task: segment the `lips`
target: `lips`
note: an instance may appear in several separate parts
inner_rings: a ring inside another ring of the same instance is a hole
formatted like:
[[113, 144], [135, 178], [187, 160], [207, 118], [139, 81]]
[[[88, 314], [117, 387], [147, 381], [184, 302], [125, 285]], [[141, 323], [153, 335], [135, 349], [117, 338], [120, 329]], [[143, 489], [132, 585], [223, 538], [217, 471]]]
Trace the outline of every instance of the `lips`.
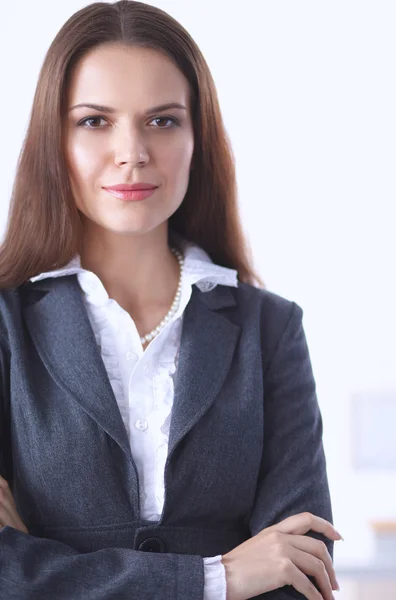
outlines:
[[157, 186], [146, 189], [129, 189], [127, 190], [123, 189], [119, 189], [103, 188], [107, 193], [115, 197], [125, 201], [140, 201], [145, 199], [149, 197], [154, 194], [158, 186]]
[[148, 190], [157, 188], [158, 186], [154, 184], [139, 182], [141, 183], [129, 184], [117, 184], [110, 186], [106, 186], [105, 189], [115, 191], [124, 191], [128, 192], [140, 190]]

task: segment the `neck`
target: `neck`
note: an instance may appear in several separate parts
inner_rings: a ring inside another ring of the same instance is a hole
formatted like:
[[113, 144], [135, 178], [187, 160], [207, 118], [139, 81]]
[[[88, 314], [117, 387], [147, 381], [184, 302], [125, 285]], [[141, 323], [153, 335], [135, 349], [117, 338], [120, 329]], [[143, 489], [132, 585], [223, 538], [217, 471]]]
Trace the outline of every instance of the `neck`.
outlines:
[[169, 247], [167, 228], [163, 227], [147, 234], [131, 236], [116, 234], [106, 231], [101, 235], [95, 232], [86, 231], [80, 257], [82, 267], [95, 273], [102, 282], [110, 298], [115, 299], [135, 320], [139, 320], [140, 316], [152, 312], [167, 310], [172, 302], [178, 285], [180, 272], [178, 262]]

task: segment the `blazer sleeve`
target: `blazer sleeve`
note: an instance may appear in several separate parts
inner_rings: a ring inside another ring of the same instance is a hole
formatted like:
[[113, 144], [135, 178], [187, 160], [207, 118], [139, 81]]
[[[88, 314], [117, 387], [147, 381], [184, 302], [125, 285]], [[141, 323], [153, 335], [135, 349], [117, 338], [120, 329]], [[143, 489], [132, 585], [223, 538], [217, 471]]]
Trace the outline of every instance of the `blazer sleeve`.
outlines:
[[93, 552], [81, 553], [58, 541], [31, 536], [6, 525], [0, 533], [0, 597], [9, 600], [40, 600], [56, 598], [58, 600], [130, 600], [135, 597], [144, 600], [202, 600], [204, 591], [204, 572], [202, 556], [189, 555], [152, 553], [122, 548], [107, 548]]
[[[268, 311], [263, 329], [264, 440], [262, 461], [254, 505], [249, 522], [252, 537], [264, 529], [292, 515], [304, 512], [310, 512], [331, 522], [333, 518], [326, 469], [326, 463], [322, 439], [322, 420], [316, 394], [316, 388], [305, 334], [302, 323], [303, 311], [296, 303], [289, 301], [281, 306], [282, 319]], [[286, 600], [305, 597], [290, 585], [256, 597], [268, 600]], [[325, 542], [330, 554], [333, 559], [333, 542], [321, 534], [311, 531], [306, 534]], [[276, 326], [277, 321], [284, 324]], [[314, 579], [309, 577], [316, 587]]]
[[[143, 600], [204, 600], [204, 562], [201, 556], [164, 553], [154, 553], [122, 548], [111, 547], [92, 552], [80, 553], [73, 548], [58, 541], [26, 534], [10, 526], [4, 526], [0, 531], [0, 598], [10, 600], [108, 600], [129, 600], [136, 598]], [[8, 469], [5, 457], [9, 455], [9, 440], [6, 435], [9, 428], [7, 416], [8, 412], [6, 400], [10, 397], [5, 393], [7, 380], [0, 375], [0, 473], [8, 481], [7, 475]], [[0, 343], [1, 373], [5, 373], [7, 360]]]

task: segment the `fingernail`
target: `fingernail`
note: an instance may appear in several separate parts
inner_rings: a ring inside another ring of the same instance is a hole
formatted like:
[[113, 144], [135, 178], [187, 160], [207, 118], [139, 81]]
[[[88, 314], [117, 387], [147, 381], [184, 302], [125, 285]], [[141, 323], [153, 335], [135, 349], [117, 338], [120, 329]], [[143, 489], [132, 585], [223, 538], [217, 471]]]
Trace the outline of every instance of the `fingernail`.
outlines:
[[335, 582], [332, 587], [333, 591], [340, 591], [340, 587], [338, 582], [335, 578]]
[[345, 541], [342, 535], [336, 530], [335, 531], [338, 536], [339, 536], [342, 541]]

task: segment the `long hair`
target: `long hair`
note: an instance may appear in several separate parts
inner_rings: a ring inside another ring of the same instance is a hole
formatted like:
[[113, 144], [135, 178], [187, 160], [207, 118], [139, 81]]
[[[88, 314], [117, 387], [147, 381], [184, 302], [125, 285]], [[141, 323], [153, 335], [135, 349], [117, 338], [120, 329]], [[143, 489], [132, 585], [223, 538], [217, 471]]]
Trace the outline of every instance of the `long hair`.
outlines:
[[86, 52], [104, 43], [113, 43], [154, 49], [166, 54], [186, 77], [190, 85], [194, 134], [193, 168], [190, 173], [189, 185], [181, 205], [169, 219], [169, 228], [201, 246], [215, 263], [237, 270], [240, 282], [265, 287], [252, 265], [251, 251], [244, 236], [238, 210], [235, 162], [230, 142], [222, 120], [216, 88], [208, 66], [199, 48], [186, 30], [166, 12], [145, 3], [128, 0], [122, 0], [114, 3], [95, 2], [73, 14], [58, 32], [47, 52], [39, 75], [26, 135], [19, 157], [12, 191], [5, 238], [0, 248], [0, 288], [13, 288], [23, 284], [35, 275], [65, 266], [81, 249], [83, 232], [82, 219], [72, 194], [64, 150], [63, 116], [66, 110], [65, 101], [73, 67]]

